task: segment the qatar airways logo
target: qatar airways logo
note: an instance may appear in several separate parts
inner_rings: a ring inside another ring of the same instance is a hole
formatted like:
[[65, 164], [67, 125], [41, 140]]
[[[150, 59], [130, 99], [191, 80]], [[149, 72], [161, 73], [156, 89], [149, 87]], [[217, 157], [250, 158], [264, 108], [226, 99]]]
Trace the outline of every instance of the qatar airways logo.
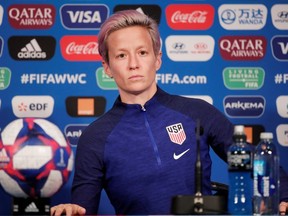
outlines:
[[267, 42], [264, 36], [225, 36], [220, 38], [219, 42], [220, 52], [221, 56], [226, 60], [238, 60], [242, 61], [249, 60], [257, 60], [261, 59], [265, 56], [266, 52]]
[[168, 24], [170, 28], [177, 30], [206, 30], [210, 28], [212, 26], [214, 18], [214, 9], [211, 5], [207, 4], [170, 4], [166, 9], [166, 19]]
[[79, 36], [73, 35], [75, 36], [63, 36], [60, 41], [61, 51], [63, 57], [68, 61], [101, 61], [102, 59], [98, 51], [98, 42], [97, 44], [98, 39], [97, 36], [87, 36], [89, 35], [83, 36]]
[[265, 99], [261, 96], [228, 96], [224, 98], [224, 108], [225, 112], [229, 117], [234, 118], [244, 118], [242, 117], [251, 118], [256, 118], [260, 117], [263, 113], [265, 108]]
[[8, 18], [10, 25], [17, 29], [48, 29], [54, 25], [56, 13], [55, 9], [53, 5], [48, 5], [42, 4], [40, 5], [18, 4], [16, 5], [11, 5], [8, 9]]

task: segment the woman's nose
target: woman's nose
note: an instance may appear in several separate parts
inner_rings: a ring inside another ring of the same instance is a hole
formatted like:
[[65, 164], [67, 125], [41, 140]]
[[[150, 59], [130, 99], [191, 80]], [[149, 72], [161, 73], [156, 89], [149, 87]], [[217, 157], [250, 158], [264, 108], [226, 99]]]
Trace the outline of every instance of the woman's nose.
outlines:
[[130, 70], [134, 70], [138, 68], [139, 68], [139, 64], [138, 59], [136, 55], [130, 55], [129, 64], [129, 66]]

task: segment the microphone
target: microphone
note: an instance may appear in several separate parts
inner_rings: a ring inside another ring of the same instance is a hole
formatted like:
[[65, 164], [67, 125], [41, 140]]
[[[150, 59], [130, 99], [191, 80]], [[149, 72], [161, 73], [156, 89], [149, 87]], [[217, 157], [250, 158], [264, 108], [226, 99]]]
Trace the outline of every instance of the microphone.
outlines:
[[194, 213], [203, 213], [204, 209], [203, 210], [204, 201], [202, 195], [202, 169], [200, 143], [201, 140], [200, 140], [203, 133], [204, 132], [202, 127], [200, 125], [200, 121], [201, 120], [197, 119], [196, 124], [196, 129], [195, 127], [196, 133], [196, 147], [197, 147], [196, 151], [197, 155], [195, 169], [195, 194], [193, 202], [194, 204]]
[[[196, 152], [195, 175], [195, 195], [177, 195], [172, 198], [172, 204], [171, 208], [172, 214], [179, 215], [189, 215], [193, 214], [200, 215], [204, 215], [211, 214], [209, 215], [220, 214], [227, 214], [227, 196], [217, 195], [202, 195], [202, 171], [201, 152], [200, 145], [201, 141], [201, 137], [204, 133], [203, 127], [201, 127], [199, 118], [198, 120], [197, 118], [195, 131], [196, 135]], [[217, 191], [219, 185], [224, 185], [216, 182], [211, 182], [211, 187]]]
[[200, 140], [200, 136], [202, 136], [204, 132], [203, 127], [200, 126], [200, 121], [201, 120], [197, 119], [197, 122], [195, 130], [196, 130], [196, 138], [197, 150], [196, 148], [197, 153], [197, 157], [195, 169], [195, 189], [196, 187], [195, 195], [198, 196], [202, 196], [202, 166], [201, 159]]

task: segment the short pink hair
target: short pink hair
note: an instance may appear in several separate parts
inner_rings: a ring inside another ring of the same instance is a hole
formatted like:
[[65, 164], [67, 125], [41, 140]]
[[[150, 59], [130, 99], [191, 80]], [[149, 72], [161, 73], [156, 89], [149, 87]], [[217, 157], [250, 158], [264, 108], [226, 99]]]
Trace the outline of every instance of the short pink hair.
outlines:
[[147, 28], [152, 40], [154, 52], [156, 56], [159, 53], [161, 44], [160, 40], [160, 36], [158, 28], [156, 21], [149, 17], [135, 10], [124, 10], [115, 13], [108, 18], [102, 25], [100, 31], [98, 35], [98, 49], [99, 53], [102, 57], [105, 62], [109, 63], [107, 40], [108, 36], [113, 32], [127, 27], [136, 26], [142, 26]]

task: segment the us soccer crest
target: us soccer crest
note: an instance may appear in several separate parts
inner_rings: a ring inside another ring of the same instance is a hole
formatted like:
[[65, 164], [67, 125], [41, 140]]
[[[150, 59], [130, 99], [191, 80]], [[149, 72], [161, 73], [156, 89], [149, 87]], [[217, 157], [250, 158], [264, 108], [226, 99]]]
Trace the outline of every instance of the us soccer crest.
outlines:
[[174, 124], [166, 127], [166, 132], [167, 130], [170, 139], [173, 143], [177, 144], [182, 145], [186, 139], [186, 135], [184, 129], [182, 125], [182, 123], [176, 123], [178, 124]]

